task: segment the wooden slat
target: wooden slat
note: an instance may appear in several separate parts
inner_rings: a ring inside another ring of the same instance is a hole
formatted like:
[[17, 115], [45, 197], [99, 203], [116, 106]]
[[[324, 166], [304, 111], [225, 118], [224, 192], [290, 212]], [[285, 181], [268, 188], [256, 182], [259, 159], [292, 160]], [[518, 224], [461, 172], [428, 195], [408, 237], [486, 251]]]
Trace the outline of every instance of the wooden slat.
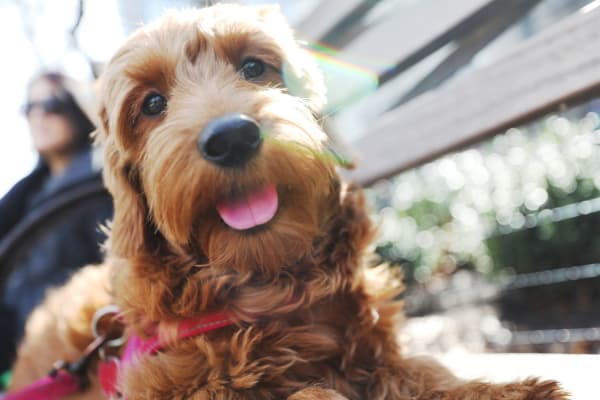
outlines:
[[488, 15], [480, 17], [478, 21], [466, 21], [462, 24], [471, 25], [471, 31], [463, 37], [456, 39], [457, 47], [450, 55], [400, 99], [394, 107], [438, 86], [449, 78], [460, 69], [471, 62], [473, 57], [507, 29], [529, 12], [533, 8], [542, 0], [496, 0], [492, 6], [487, 7]]
[[471, 73], [448, 83], [436, 90], [427, 93], [384, 115], [366, 136], [358, 140], [353, 146], [360, 151], [359, 168], [349, 176], [362, 184], [367, 184], [428, 160], [458, 147], [497, 133], [510, 126], [525, 121], [552, 109], [563, 102], [580, 100], [584, 97], [590, 97], [600, 89], [600, 7], [585, 13], [578, 13], [560, 22], [523, 44], [513, 53], [494, 65]]
[[432, 7], [429, 1], [423, 1], [412, 4], [407, 8], [402, 7], [396, 10], [388, 17], [375, 24], [355, 39], [346, 45], [336, 57], [341, 59], [373, 70], [378, 73], [382, 73], [390, 66], [416, 52], [421, 48], [488, 4], [494, 0], [436, 0], [436, 6]]
[[326, 35], [330, 30], [362, 4], [366, 0], [327, 0], [320, 3], [298, 26], [294, 27], [302, 38], [314, 41], [320, 41], [322, 37]]
[[343, 47], [367, 29], [369, 25], [367, 17], [373, 8], [374, 8], [383, 0], [366, 0], [335, 25], [321, 38], [321, 42], [325, 43], [332, 47], [338, 48]]
[[422, 60], [429, 55], [451, 42], [455, 41], [462, 42], [487, 30], [487, 36], [494, 30], [498, 28], [498, 24], [503, 20], [505, 21], [514, 18], [518, 18], [526, 14], [536, 4], [541, 0], [494, 0], [488, 2], [469, 15], [464, 18], [454, 25], [450, 25], [436, 36], [431, 36], [428, 41], [415, 48], [411, 53], [402, 55], [404, 56], [396, 61], [395, 65], [381, 73], [379, 78], [380, 84], [384, 84], [406, 70]]

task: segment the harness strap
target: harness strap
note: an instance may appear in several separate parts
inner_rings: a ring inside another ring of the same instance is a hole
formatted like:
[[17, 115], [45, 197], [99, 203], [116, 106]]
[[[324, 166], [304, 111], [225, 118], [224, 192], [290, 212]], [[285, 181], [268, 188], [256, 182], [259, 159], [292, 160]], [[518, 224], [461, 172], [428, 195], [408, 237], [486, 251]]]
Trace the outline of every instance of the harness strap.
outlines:
[[105, 360], [101, 360], [98, 366], [98, 376], [101, 389], [105, 396], [109, 398], [117, 397], [118, 393], [117, 386], [120, 364], [119, 360], [115, 358], [110, 358]]
[[[139, 356], [147, 354], [153, 355], [167, 347], [169, 343], [162, 343], [157, 331], [151, 338], [143, 339], [134, 334], [130, 336], [123, 354], [122, 360], [112, 357], [104, 358], [103, 347], [112, 342], [105, 335], [99, 335], [86, 349], [82, 357], [74, 363], [58, 362], [50, 374], [23, 389], [7, 393], [1, 400], [58, 400], [81, 391], [87, 384], [87, 368], [92, 357], [100, 352], [100, 362], [98, 366], [99, 381], [104, 394], [109, 398], [118, 398], [117, 383], [121, 368], [130, 366]], [[185, 320], [179, 323], [177, 339], [182, 340], [200, 335], [233, 324], [231, 317], [224, 312], [210, 314], [197, 318]], [[112, 308], [107, 312], [113, 315], [116, 311]], [[104, 314], [99, 314], [98, 319], [104, 315], [109, 315], [104, 310]], [[114, 343], [120, 343], [119, 339]]]
[[29, 386], [19, 390], [5, 394], [2, 400], [58, 400], [75, 393], [79, 391], [81, 386], [80, 378], [66, 371], [61, 370], [54, 375], [47, 375]]
[[1, 400], [52, 400], [59, 399], [82, 390], [89, 385], [87, 373], [88, 366], [92, 359], [108, 341], [107, 336], [101, 335], [95, 338], [86, 348], [83, 352], [82, 356], [74, 362], [68, 362], [61, 360], [57, 361], [48, 375], [28, 386], [19, 390], [10, 392], [5, 395]]

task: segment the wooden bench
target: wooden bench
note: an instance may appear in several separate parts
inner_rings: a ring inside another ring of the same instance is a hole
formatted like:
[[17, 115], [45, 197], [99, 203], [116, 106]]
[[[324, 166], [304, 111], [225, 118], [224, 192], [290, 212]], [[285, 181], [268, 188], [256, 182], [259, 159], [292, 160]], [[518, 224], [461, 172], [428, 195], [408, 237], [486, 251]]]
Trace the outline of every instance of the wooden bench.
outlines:
[[[309, 16], [296, 27], [310, 41], [316, 41], [339, 50], [335, 57], [371, 70], [379, 76], [379, 90], [364, 99], [351, 111], [368, 119], [365, 132], [347, 143], [357, 159], [358, 168], [347, 174], [349, 178], [368, 185], [453, 151], [503, 132], [508, 128], [531, 121], [544, 114], [565, 109], [600, 95], [600, 1], [596, 0], [550, 26], [486, 66], [475, 68], [453, 79], [447, 79], [470, 62], [471, 58], [541, 2], [533, 0], [437, 0], [434, 8], [428, 1], [408, 2], [408, 6], [374, 11], [386, 2], [353, 0], [329, 0], [321, 2]], [[533, 376], [559, 380], [576, 400], [600, 400], [595, 378], [600, 377], [600, 355], [484, 354], [444, 354], [441, 361], [463, 378], [481, 378], [498, 382]], [[437, 52], [441, 53], [435, 66], [401, 94], [391, 93], [388, 84]], [[384, 68], [369, 63], [380, 58], [389, 62]], [[332, 117], [333, 123], [345, 117], [342, 112]], [[368, 11], [378, 15], [371, 15], [372, 23], [364, 16]]]

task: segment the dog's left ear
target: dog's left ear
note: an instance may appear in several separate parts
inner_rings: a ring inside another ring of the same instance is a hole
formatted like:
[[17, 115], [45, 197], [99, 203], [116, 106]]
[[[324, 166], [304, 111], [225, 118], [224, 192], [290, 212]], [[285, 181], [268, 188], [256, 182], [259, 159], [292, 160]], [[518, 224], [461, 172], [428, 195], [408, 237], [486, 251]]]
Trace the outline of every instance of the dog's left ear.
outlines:
[[324, 108], [326, 101], [326, 89], [322, 73], [316, 61], [306, 46], [295, 39], [293, 32], [289, 26], [278, 5], [270, 5], [266, 6], [256, 6], [257, 12], [270, 28], [274, 28], [280, 34], [278, 39], [286, 42], [282, 46], [285, 50], [285, 57], [282, 67], [282, 71], [283, 79], [289, 93], [304, 100], [306, 105], [310, 108], [313, 113], [320, 114]]

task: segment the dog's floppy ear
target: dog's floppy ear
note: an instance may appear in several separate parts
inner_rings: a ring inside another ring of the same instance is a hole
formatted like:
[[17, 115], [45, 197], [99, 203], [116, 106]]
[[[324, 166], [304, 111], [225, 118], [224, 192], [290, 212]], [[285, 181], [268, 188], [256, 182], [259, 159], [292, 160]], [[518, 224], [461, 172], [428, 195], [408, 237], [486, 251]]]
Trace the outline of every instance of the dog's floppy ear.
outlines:
[[119, 151], [114, 132], [109, 132], [109, 123], [106, 108], [102, 107], [99, 113], [101, 121], [97, 134], [97, 140], [104, 146], [104, 163], [103, 176], [105, 184], [113, 198], [114, 210], [114, 216], [110, 228], [109, 238], [107, 244], [110, 253], [120, 257], [129, 257], [139, 252], [144, 246], [147, 213], [144, 198], [138, 180], [137, 173], [123, 158]]

